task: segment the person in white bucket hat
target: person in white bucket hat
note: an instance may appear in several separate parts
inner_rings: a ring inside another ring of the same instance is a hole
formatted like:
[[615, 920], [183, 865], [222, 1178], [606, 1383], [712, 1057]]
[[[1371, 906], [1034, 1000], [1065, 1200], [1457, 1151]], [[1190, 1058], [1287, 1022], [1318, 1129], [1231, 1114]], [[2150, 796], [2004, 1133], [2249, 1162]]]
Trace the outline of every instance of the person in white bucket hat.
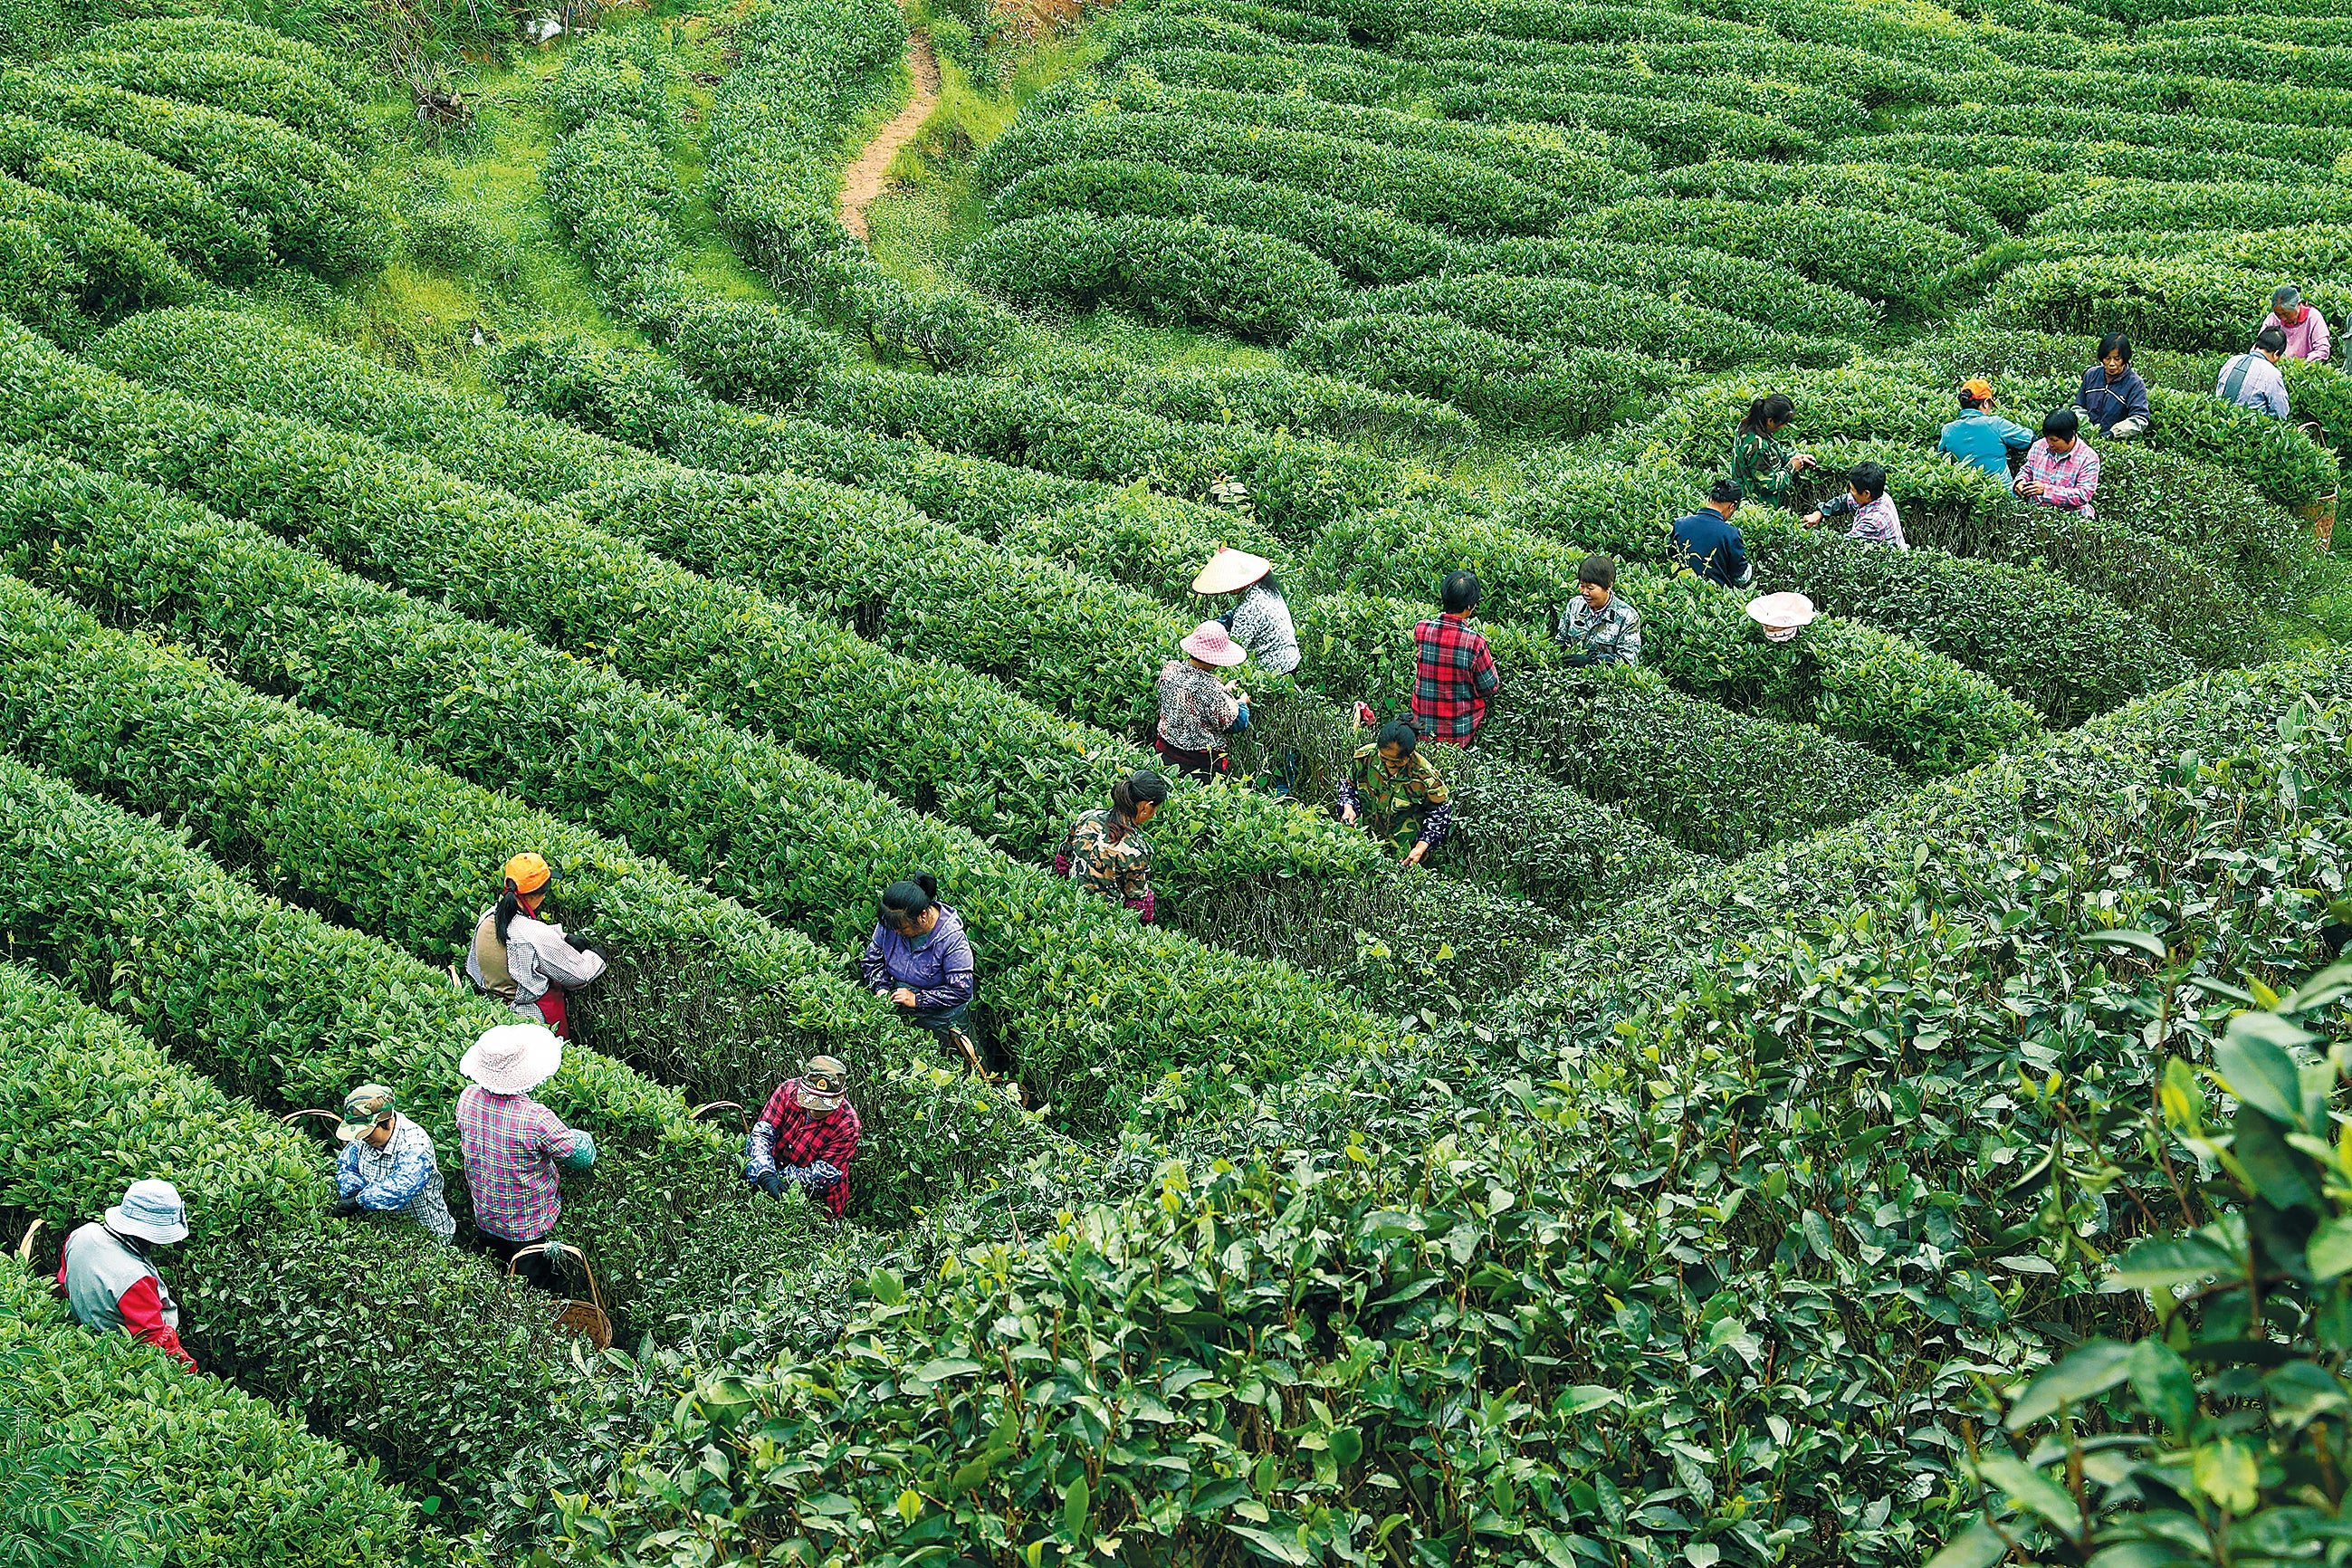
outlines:
[[105, 1331], [124, 1331], [169, 1353], [193, 1373], [197, 1365], [178, 1338], [180, 1310], [148, 1255], [149, 1248], [175, 1244], [189, 1236], [185, 1206], [173, 1184], [155, 1178], [131, 1183], [118, 1205], [106, 1210], [102, 1220], [81, 1225], [67, 1239], [57, 1283], [79, 1322]]
[[553, 1262], [545, 1248], [561, 1215], [560, 1170], [577, 1172], [592, 1167], [597, 1154], [591, 1133], [570, 1128], [528, 1092], [553, 1075], [562, 1065], [562, 1044], [544, 1025], [518, 1023], [491, 1027], [462, 1058], [459, 1070], [473, 1082], [458, 1097], [457, 1114], [463, 1160], [478, 1226], [490, 1253], [513, 1265], [519, 1277], [541, 1289], [554, 1289]]
[[1249, 696], [1234, 682], [1220, 679], [1217, 670], [1240, 665], [1249, 656], [1217, 621], [1204, 621], [1179, 643], [1185, 658], [1166, 661], [1157, 680], [1160, 716], [1154, 744], [1160, 754], [1179, 770], [1206, 781], [1220, 772], [1223, 736], [1247, 729]]

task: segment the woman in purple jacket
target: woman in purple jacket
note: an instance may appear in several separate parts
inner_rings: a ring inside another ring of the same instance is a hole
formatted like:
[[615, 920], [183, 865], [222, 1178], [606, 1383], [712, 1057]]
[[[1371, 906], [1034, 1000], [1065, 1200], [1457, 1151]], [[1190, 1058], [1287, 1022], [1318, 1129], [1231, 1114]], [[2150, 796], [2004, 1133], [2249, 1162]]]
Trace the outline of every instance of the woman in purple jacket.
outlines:
[[955, 1047], [976, 1072], [986, 1072], [969, 1030], [969, 1008], [976, 994], [974, 957], [964, 926], [955, 910], [939, 902], [936, 878], [920, 872], [912, 879], [891, 883], [880, 895], [880, 917], [862, 959], [861, 973], [870, 991], [896, 1005], [905, 1024], [929, 1030], [942, 1042]]

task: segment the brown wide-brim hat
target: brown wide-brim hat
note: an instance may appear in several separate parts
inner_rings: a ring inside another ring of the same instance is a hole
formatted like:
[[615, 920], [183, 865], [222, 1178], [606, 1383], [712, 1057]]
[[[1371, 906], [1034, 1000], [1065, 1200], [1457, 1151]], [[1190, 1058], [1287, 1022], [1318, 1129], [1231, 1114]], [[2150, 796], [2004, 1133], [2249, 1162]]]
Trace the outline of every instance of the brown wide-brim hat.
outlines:
[[1192, 584], [1192, 593], [1203, 595], [1218, 595], [1235, 592], [1261, 580], [1270, 573], [1272, 563], [1264, 557], [1235, 549], [1221, 549], [1196, 576]]

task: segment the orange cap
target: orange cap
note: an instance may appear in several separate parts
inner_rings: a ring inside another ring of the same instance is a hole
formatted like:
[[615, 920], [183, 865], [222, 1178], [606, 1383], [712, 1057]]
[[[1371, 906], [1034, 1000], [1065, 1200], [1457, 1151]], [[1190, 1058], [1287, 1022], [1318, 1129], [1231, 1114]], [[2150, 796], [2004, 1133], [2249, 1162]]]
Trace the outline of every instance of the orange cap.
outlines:
[[541, 889], [551, 879], [552, 870], [547, 860], [537, 852], [523, 852], [511, 857], [505, 864], [504, 872], [507, 888], [520, 894], [529, 894]]
[[1974, 400], [1990, 400], [1994, 395], [1994, 390], [1989, 379], [1979, 377], [1963, 381], [1959, 389], [1962, 396]]

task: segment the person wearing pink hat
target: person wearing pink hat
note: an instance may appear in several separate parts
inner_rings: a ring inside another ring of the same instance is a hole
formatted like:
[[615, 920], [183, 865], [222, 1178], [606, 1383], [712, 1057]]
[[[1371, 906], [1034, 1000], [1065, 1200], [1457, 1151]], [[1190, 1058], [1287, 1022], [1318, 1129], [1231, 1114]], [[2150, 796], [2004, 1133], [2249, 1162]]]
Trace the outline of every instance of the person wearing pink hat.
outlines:
[[1203, 779], [1213, 778], [1223, 764], [1223, 737], [1249, 727], [1249, 696], [1234, 682], [1221, 679], [1216, 671], [1242, 664], [1248, 656], [1218, 621], [1204, 621], [1179, 643], [1185, 658], [1165, 662], [1157, 681], [1160, 715], [1154, 747], [1176, 769]]

